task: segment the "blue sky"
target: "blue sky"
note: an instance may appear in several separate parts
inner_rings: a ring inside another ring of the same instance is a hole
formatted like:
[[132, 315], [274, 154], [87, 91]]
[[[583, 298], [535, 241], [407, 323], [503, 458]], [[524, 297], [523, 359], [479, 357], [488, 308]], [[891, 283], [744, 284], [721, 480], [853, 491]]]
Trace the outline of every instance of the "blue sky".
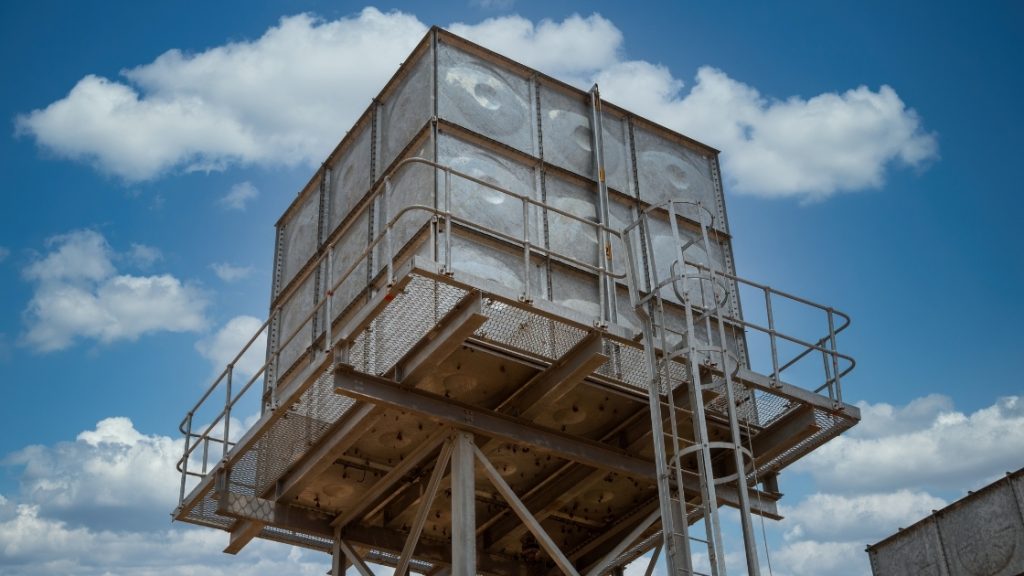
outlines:
[[[176, 477], [160, 466], [174, 457], [177, 422], [202, 390], [235, 332], [266, 316], [275, 220], [430, 24], [497, 30], [481, 41], [548, 72], [581, 83], [598, 79], [607, 98], [721, 148], [738, 273], [850, 312], [855, 322], [840, 343], [860, 364], [845, 384], [846, 397], [864, 408], [864, 425], [781, 477], [790, 519], [769, 529], [776, 574], [821, 574], [830, 558], [844, 561], [828, 573], [866, 574], [864, 546], [1006, 471], [1024, 466], [1024, 386], [1017, 363], [1024, 320], [1024, 242], [1018, 233], [1024, 190], [1020, 176], [1024, 5], [1008, 1], [977, 6], [924, 2], [668, 4], [496, 1], [377, 4], [380, 14], [348, 2], [9, 3], [0, 8], [0, 112], [8, 128], [0, 134], [0, 369], [4, 399], [0, 407], [0, 573], [27, 574], [76, 567], [68, 573], [187, 573], [190, 566], [212, 563], [224, 571], [264, 574], [295, 560], [304, 572], [323, 573], [324, 558], [263, 544], [235, 559], [218, 554], [227, 536], [167, 525]], [[301, 72], [320, 48], [338, 51], [311, 69], [333, 92], [312, 83], [245, 91], [229, 43]], [[112, 552], [156, 534], [188, 551], [144, 568], [156, 551]], [[576, 63], [539, 50], [543, 30], [587, 56]], [[821, 511], [869, 518], [873, 529], [825, 525]], [[346, 42], [360, 30], [381, 49], [357, 55]], [[308, 40], [311, 49], [263, 41], [275, 27], [287, 40]], [[31, 542], [33, 530], [67, 539], [68, 547]], [[192, 64], [205, 55], [218, 81], [204, 81]], [[295, 120], [282, 111], [310, 109], [317, 117]], [[131, 495], [122, 502], [98, 497], [104, 490]], [[141, 315], [125, 304], [137, 301], [154, 305]], [[327, 38], [331, 25], [350, 34], [340, 40]], [[131, 114], [105, 113], [116, 99]], [[779, 154], [779, 161], [758, 161], [765, 152]], [[727, 100], [701, 97], [714, 89]], [[843, 460], [860, 466], [848, 475]]]

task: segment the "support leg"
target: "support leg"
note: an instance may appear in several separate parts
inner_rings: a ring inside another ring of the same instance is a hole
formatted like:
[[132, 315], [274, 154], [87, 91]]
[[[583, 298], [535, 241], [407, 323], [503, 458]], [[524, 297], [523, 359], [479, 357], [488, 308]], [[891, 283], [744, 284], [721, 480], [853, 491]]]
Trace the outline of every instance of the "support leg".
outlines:
[[457, 432], [454, 441], [451, 470], [452, 510], [452, 576], [476, 576], [475, 471], [473, 434], [465, 432]]

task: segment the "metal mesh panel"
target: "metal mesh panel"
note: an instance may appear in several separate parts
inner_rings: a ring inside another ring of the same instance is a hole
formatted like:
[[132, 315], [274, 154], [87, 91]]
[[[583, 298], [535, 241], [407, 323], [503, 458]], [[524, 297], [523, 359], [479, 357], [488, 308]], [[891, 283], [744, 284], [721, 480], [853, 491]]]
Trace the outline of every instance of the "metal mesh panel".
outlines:
[[191, 523], [199, 524], [217, 528], [227, 529], [236, 521], [232, 518], [217, 514], [217, 501], [212, 498], [212, 489], [206, 491], [189, 513], [186, 520]]
[[834, 415], [819, 409], [814, 409], [815, 423], [820, 427], [819, 431], [771, 460], [759, 468], [759, 475], [778, 471], [788, 466], [797, 460], [853, 426], [856, 421]]
[[[397, 566], [400, 559], [399, 555], [383, 550], [373, 549], [368, 552], [364, 559], [364, 561], [393, 567]], [[434, 564], [422, 560], [412, 559], [409, 564], [410, 571], [422, 573], [427, 573], [434, 568]]]
[[782, 416], [794, 406], [794, 402], [784, 397], [761, 390], [755, 391], [755, 402], [757, 407], [758, 421], [753, 423], [766, 427]]
[[498, 300], [488, 300], [485, 313], [489, 318], [474, 336], [547, 360], [553, 360], [561, 357], [586, 336], [586, 330], [554, 320]]
[[328, 538], [297, 531], [271, 526], [265, 526], [260, 533], [260, 537], [267, 539], [328, 552], [332, 550], [332, 540]]
[[414, 275], [408, 284], [354, 341], [350, 349], [350, 360], [357, 371], [373, 374], [384, 374], [389, 370], [447, 314], [466, 295], [467, 291], [442, 282]]
[[616, 380], [624, 384], [643, 390], [647, 390], [650, 377], [648, 371], [646, 354], [643, 349], [637, 347], [625, 345], [606, 339], [604, 343], [604, 353], [609, 356], [610, 360], [595, 371], [599, 375]]
[[329, 367], [271, 427], [253, 449], [258, 453], [254, 485], [258, 494], [262, 494], [330, 428], [355, 402], [351, 399], [334, 393], [333, 369]]

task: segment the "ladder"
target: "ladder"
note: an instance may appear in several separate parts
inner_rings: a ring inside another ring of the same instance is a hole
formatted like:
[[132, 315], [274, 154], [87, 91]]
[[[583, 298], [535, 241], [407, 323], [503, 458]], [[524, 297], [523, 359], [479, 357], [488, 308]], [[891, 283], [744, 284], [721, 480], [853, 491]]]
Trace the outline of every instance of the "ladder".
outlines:
[[[743, 447], [736, 407], [747, 399], [745, 389], [733, 378], [741, 363], [738, 345], [731, 348], [726, 329], [727, 306], [731, 304], [729, 284], [710, 257], [701, 262], [700, 254], [711, 254], [708, 228], [714, 223], [713, 214], [697, 202], [672, 201], [647, 209], [627, 229], [623, 239], [636, 238], [630, 231], [638, 232], [643, 271], [632, 246], [626, 246], [631, 270], [631, 301], [641, 321], [650, 378], [648, 393], [663, 532], [663, 544], [671, 576], [726, 576], [725, 551], [716, 495], [717, 485], [733, 483], [739, 496], [740, 514], [748, 575], [759, 576], [758, 556], [747, 487], [747, 460], [751, 452]], [[674, 258], [667, 270], [659, 271], [649, 223], [653, 209], [667, 210], [673, 239]], [[714, 441], [709, 437], [706, 410], [710, 403], [729, 417], [730, 441]], [[697, 208], [700, 234], [682, 233], [677, 217], [681, 204]], [[732, 456], [734, 473], [723, 478], [716, 478], [711, 451]], [[707, 572], [694, 566], [695, 548], [707, 552]], [[680, 410], [690, 414], [693, 436], [687, 436], [679, 419]], [[691, 525], [702, 521], [704, 530], [702, 537], [691, 535]], [[635, 286], [645, 277], [649, 288], [644, 294]], [[737, 399], [738, 388], [743, 390], [744, 398]]]

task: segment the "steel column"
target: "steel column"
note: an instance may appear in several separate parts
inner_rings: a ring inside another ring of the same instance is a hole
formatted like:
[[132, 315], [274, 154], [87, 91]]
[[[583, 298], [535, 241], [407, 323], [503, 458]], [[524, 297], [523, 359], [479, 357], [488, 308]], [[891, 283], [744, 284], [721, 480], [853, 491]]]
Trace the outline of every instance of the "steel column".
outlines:
[[456, 433], [453, 439], [453, 448], [451, 472], [452, 532], [452, 576], [476, 576], [476, 533], [475, 510], [475, 476], [473, 434], [461, 431]]

